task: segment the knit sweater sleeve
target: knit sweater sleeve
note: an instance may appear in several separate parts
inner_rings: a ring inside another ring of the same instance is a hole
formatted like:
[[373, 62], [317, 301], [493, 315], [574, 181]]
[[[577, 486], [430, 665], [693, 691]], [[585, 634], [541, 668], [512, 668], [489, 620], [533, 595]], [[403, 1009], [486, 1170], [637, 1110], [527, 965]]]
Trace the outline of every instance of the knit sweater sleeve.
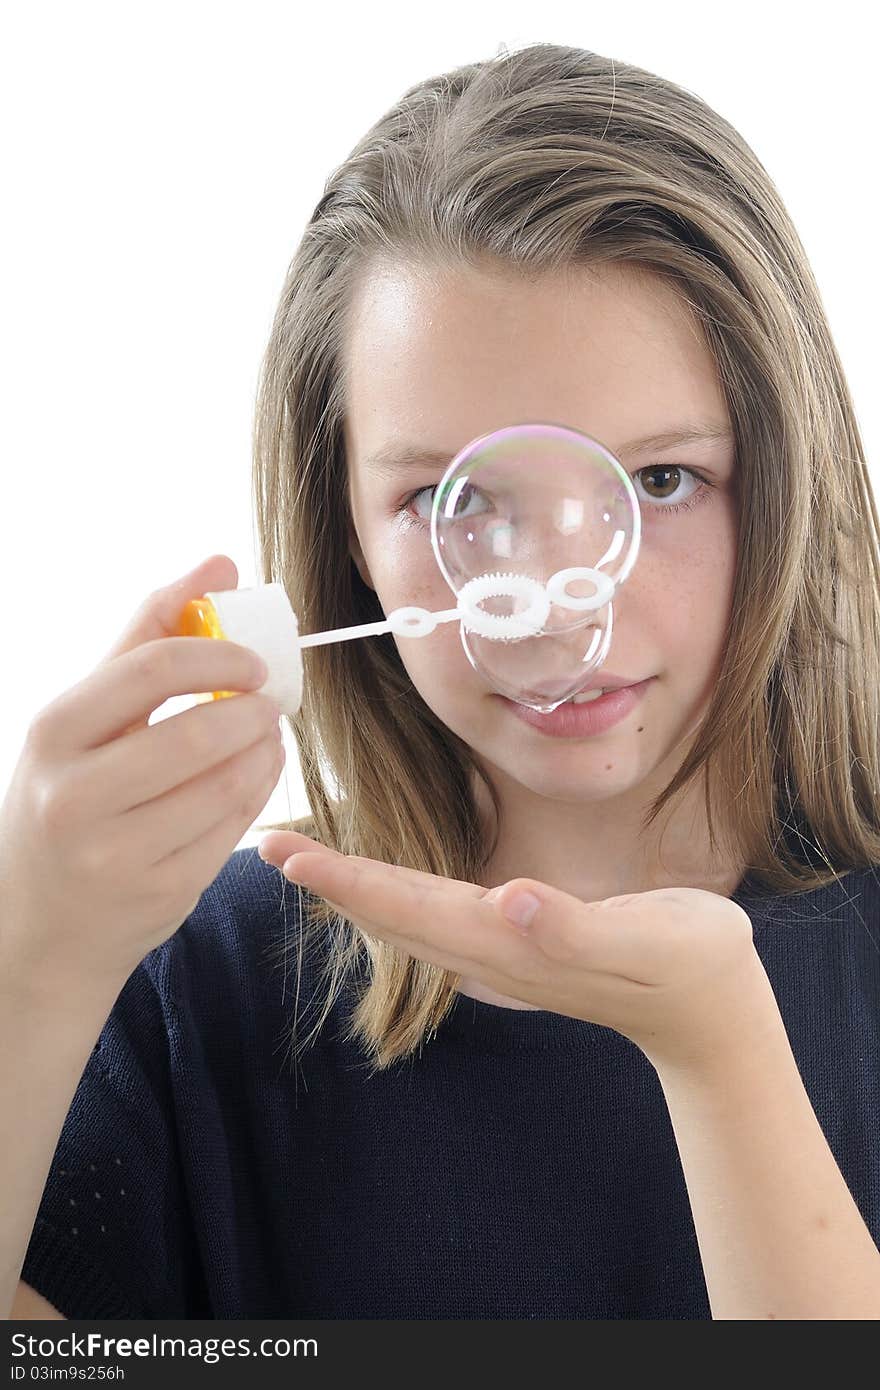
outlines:
[[119, 994], [81, 1076], [58, 1141], [20, 1276], [68, 1319], [144, 1318], [185, 1316], [186, 1286], [194, 1261], [176, 1136], [170, 1077], [166, 1008], [156, 983], [162, 966], [161, 947], [136, 968]]

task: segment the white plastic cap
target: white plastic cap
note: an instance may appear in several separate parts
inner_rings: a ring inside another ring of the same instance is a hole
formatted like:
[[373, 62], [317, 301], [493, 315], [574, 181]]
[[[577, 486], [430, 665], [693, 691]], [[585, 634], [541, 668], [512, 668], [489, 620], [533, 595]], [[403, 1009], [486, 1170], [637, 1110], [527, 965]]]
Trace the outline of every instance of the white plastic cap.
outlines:
[[298, 712], [302, 701], [303, 669], [297, 618], [281, 583], [271, 583], [257, 587], [210, 592], [205, 595], [213, 604], [227, 638], [256, 652], [266, 661], [269, 675], [260, 692], [277, 702], [283, 714], [291, 715]]

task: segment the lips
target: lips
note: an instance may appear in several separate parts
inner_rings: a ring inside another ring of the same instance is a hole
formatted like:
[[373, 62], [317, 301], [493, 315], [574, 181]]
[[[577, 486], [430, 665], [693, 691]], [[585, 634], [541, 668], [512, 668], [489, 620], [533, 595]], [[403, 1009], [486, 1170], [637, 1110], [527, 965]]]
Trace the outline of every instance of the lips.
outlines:
[[493, 698], [502, 700], [513, 716], [550, 738], [584, 738], [608, 732], [634, 709], [651, 685], [652, 677], [628, 687], [619, 686], [595, 700], [576, 704], [565, 700], [549, 714], [541, 714], [529, 707], [496, 694]]

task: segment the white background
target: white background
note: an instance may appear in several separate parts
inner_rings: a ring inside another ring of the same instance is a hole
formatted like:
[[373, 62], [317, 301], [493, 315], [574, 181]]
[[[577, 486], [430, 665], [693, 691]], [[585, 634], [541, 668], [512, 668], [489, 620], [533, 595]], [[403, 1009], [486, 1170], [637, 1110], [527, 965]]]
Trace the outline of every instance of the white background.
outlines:
[[[89, 673], [147, 594], [218, 551], [234, 558], [241, 588], [256, 584], [256, 540], [250, 500], [250, 445], [257, 372], [288, 263], [330, 172], [402, 91], [428, 76], [535, 41], [572, 44], [649, 69], [693, 91], [737, 127], [775, 181], [811, 259], [852, 392], [869, 459], [877, 459], [876, 62], [870, 6], [848, 2], [810, 14], [796, 4], [552, 4], [314, 6], [301, 3], [78, 3], [10, 5], [0, 36], [0, 110], [4, 140], [0, 340], [3, 398], [0, 426], [0, 583], [2, 622], [3, 719], [0, 728], [0, 793], [5, 791], [33, 714]], [[288, 736], [288, 764], [260, 822], [307, 812], [294, 745]]]

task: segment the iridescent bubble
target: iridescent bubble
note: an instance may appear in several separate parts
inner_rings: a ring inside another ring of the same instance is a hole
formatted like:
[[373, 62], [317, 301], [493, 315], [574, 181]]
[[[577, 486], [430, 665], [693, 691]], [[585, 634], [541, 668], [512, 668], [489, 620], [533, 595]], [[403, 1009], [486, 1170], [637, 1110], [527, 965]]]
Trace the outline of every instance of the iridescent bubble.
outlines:
[[462, 608], [460, 635], [469, 662], [500, 694], [546, 713], [582, 688], [591, 673], [605, 660], [611, 643], [613, 621], [612, 598], [635, 564], [640, 538], [640, 506], [629, 478], [615, 456], [597, 440], [573, 428], [545, 423], [528, 423], [502, 428], [471, 441], [451, 462], [434, 492], [430, 531], [433, 548], [440, 570]]

